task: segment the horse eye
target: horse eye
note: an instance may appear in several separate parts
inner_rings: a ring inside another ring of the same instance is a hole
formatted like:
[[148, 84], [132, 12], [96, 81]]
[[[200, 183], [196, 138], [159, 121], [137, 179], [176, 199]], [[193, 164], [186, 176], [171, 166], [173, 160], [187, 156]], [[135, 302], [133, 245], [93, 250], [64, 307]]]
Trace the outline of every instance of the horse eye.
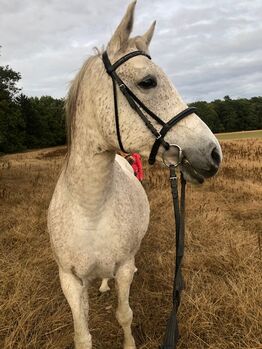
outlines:
[[157, 79], [153, 76], [150, 75], [145, 77], [144, 76], [143, 80], [142, 80], [137, 84], [144, 89], [148, 89], [153, 88], [157, 86]]

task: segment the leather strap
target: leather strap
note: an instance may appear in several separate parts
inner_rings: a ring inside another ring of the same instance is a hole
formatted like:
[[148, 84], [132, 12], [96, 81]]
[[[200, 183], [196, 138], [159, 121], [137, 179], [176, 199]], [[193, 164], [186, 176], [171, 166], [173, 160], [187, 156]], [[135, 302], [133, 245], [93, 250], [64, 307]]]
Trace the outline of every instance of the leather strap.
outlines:
[[151, 59], [151, 57], [145, 53], [141, 52], [143, 51], [138, 51], [132, 52], [123, 57], [116, 62], [112, 65], [109, 59], [107, 52], [105, 51], [102, 56], [105, 67], [108, 74], [116, 81], [125, 97], [128, 98], [128, 94], [144, 111], [157, 121], [160, 125], [165, 125], [165, 122], [158, 117], [158, 116], [145, 106], [143, 102], [133, 93], [118, 75], [115, 70], [122, 64], [131, 58], [139, 55], [143, 55]]
[[141, 55], [145, 56], [151, 60], [151, 59], [150, 55], [149, 55], [143, 51], [138, 51], [131, 52], [122, 57], [113, 64], [110, 63], [106, 50], [103, 54], [103, 56], [106, 52], [107, 60], [105, 56], [105, 61], [107, 61], [106, 69], [109, 75], [111, 75], [112, 71], [114, 71], [121, 65], [131, 58], [135, 57], [136, 56]]
[[116, 83], [114, 79], [112, 78], [113, 89], [114, 95], [114, 100], [115, 118], [115, 122], [117, 135], [119, 146], [121, 150], [121, 151], [126, 153], [125, 149], [124, 149], [121, 137], [121, 135], [119, 123], [118, 103], [117, 100], [117, 92]]
[[[196, 108], [188, 108], [178, 114], [166, 123], [150, 110], [143, 103], [127, 86], [116, 73], [116, 69], [122, 64], [131, 58], [139, 55], [143, 55], [151, 59], [149, 55], [141, 51], [136, 51], [128, 54], [121, 58], [112, 65], [106, 52], [103, 53], [102, 57], [107, 72], [112, 78], [114, 98], [115, 118], [117, 136], [120, 149], [125, 152], [122, 142], [119, 121], [119, 117], [117, 99], [117, 92], [116, 83], [126, 98], [129, 104], [137, 113], [156, 139], [153, 145], [149, 159], [150, 164], [154, 164], [160, 145], [167, 149], [171, 146], [163, 139], [168, 131], [183, 118], [195, 112]], [[184, 285], [182, 274], [182, 261], [184, 253], [185, 197], [185, 192], [186, 182], [181, 172], [181, 192], [180, 203], [179, 198], [177, 185], [176, 166], [170, 165], [170, 180], [175, 216], [176, 234], [176, 253], [175, 274], [173, 284], [173, 306], [167, 326], [163, 344], [160, 349], [176, 349], [179, 336], [177, 314], [180, 303], [181, 295]], [[163, 127], [159, 133], [143, 111], [153, 118], [158, 123]]]
[[[163, 127], [160, 131], [159, 133], [161, 136], [161, 138], [164, 138], [168, 131], [176, 124], [185, 117], [197, 111], [195, 107], [189, 107], [181, 112], [175, 116], [170, 120], [166, 123], [165, 123]], [[155, 163], [157, 153], [161, 144], [161, 143], [160, 139], [156, 139], [152, 147], [148, 162], [152, 165]]]
[[177, 315], [180, 303], [182, 290], [184, 289], [184, 283], [182, 273], [182, 261], [184, 253], [185, 214], [185, 194], [186, 182], [181, 172], [181, 189], [180, 204], [179, 199], [177, 184], [177, 178], [175, 170], [175, 167], [171, 165], [170, 167], [170, 180], [173, 203], [175, 216], [176, 234], [176, 253], [175, 274], [173, 284], [173, 304], [171, 312], [169, 319], [167, 323], [166, 331], [164, 337], [163, 344], [159, 349], [176, 349], [179, 338], [179, 331]]
[[[118, 140], [119, 146], [122, 151], [125, 151], [122, 143], [119, 122], [118, 106], [117, 105], [116, 94], [115, 83], [117, 83], [121, 91], [126, 98], [129, 104], [137, 113], [143, 121], [147, 127], [156, 138], [160, 140], [160, 144], [162, 144], [166, 150], [169, 148], [169, 144], [162, 138], [157, 130], [143, 112], [142, 110], [146, 111], [153, 118], [161, 125], [165, 125], [165, 122], [163, 121], [143, 104], [140, 100], [128, 87], [122, 80], [114, 70], [129, 59], [135, 56], [140, 55], [142, 51], [138, 51], [132, 52], [122, 58], [112, 65], [110, 61], [106, 51], [102, 55], [103, 60], [106, 70], [111, 77], [113, 82], [114, 99], [115, 115], [115, 121]], [[150, 58], [147, 54], [143, 53], [143, 55]]]
[[[119, 117], [117, 99], [117, 93], [116, 84], [118, 85], [121, 91], [126, 98], [129, 104], [137, 113], [143, 121], [148, 129], [149, 129], [156, 139], [152, 147], [151, 152], [149, 158], [149, 164], [154, 164], [160, 145], [162, 145], [167, 151], [170, 146], [168, 142], [166, 142], [164, 138], [167, 132], [177, 123], [182, 119], [187, 116], [195, 112], [196, 110], [194, 107], [188, 108], [181, 112], [166, 123], [148, 108], [144, 104], [128, 87], [118, 75], [116, 72], [117, 68], [128, 60], [136, 56], [141, 55], [145, 56], [150, 59], [152, 58], [146, 53], [142, 51], [137, 51], [131, 52], [124, 56], [118, 60], [112, 65], [110, 61], [106, 50], [102, 55], [103, 62], [107, 73], [111, 76], [113, 85], [114, 98], [115, 118], [116, 129], [119, 146], [122, 151], [125, 151], [124, 148], [121, 137]], [[162, 128], [160, 132], [157, 130], [149, 119], [144, 113], [144, 112], [153, 118], [156, 122], [162, 126]]]

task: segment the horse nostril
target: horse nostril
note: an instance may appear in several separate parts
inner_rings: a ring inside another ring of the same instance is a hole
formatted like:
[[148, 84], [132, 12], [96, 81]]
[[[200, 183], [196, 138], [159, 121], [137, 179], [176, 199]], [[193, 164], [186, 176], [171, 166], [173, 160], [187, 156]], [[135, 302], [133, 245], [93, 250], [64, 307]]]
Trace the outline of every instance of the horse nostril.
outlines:
[[216, 164], [214, 165], [218, 167], [220, 165], [221, 159], [220, 154], [217, 148], [215, 147], [214, 147], [211, 153], [211, 157], [213, 161], [213, 163]]

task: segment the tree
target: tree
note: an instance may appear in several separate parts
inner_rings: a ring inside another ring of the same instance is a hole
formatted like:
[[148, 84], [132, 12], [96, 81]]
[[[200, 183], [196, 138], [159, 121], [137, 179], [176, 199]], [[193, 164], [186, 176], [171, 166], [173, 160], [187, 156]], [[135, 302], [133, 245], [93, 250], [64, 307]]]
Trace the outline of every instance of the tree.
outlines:
[[58, 145], [65, 144], [66, 139], [65, 134], [65, 120], [64, 101], [61, 99], [55, 99], [49, 96], [43, 96], [39, 98], [35, 97], [30, 99], [34, 110], [39, 121], [41, 125], [41, 135], [39, 135], [39, 146], [53, 146]]
[[197, 108], [197, 113], [201, 118], [209, 127], [213, 132], [220, 132], [224, 131], [223, 124], [221, 124], [220, 120], [217, 113], [211, 104], [204, 101], [200, 101], [198, 102], [193, 103], [189, 104]]
[[237, 131], [239, 130], [239, 123], [238, 119], [237, 114], [234, 109], [232, 102], [234, 102], [228, 97], [230, 96], [226, 96], [224, 101], [220, 100], [216, 100], [212, 102], [211, 103], [219, 118], [220, 122], [223, 126], [223, 127], [226, 132]]
[[20, 73], [15, 72], [8, 66], [0, 66], [0, 152], [11, 152], [24, 149], [25, 147], [25, 122], [21, 113], [19, 105], [17, 102], [16, 98], [20, 90], [16, 85], [21, 78]]
[[256, 126], [252, 129], [262, 129], [262, 97], [254, 97], [250, 100], [252, 112], [256, 115]]
[[41, 147], [42, 129], [42, 124], [41, 117], [35, 107], [35, 106], [33, 102], [34, 99], [28, 97], [23, 94], [22, 94], [17, 98], [17, 102], [18, 101], [23, 118], [25, 121], [26, 129], [25, 144], [27, 149]]
[[21, 78], [21, 74], [14, 71], [7, 65], [8, 66], [0, 66], [0, 100], [5, 99], [14, 99], [20, 91], [21, 89], [16, 86], [16, 85]]

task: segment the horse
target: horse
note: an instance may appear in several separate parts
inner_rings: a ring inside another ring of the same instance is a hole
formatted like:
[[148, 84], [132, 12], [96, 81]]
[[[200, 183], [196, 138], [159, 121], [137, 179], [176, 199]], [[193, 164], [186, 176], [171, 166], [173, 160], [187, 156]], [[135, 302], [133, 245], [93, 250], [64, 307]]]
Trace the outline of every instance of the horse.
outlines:
[[[147, 196], [142, 185], [134, 175], [127, 161], [115, 154], [123, 147], [128, 153], [139, 152], [143, 158], [148, 158], [154, 138], [154, 131], [159, 135], [159, 126], [155, 119], [146, 124], [139, 112], [120, 89], [125, 85], [134, 93], [152, 115], [159, 115], [165, 124], [173, 115], [181, 113], [187, 106], [167, 76], [149, 57], [149, 46], [154, 33], [155, 21], [142, 36], [130, 37], [133, 26], [135, 6], [136, 2], [132, 2], [103, 52], [98, 51], [87, 59], [73, 81], [69, 90], [66, 104], [68, 135], [68, 152], [53, 194], [48, 211], [48, 229], [54, 257], [58, 265], [61, 287], [71, 309], [74, 323], [74, 340], [76, 349], [92, 349], [92, 340], [88, 326], [88, 286], [93, 279], [102, 279], [101, 292], [109, 290], [107, 282], [111, 278], [115, 279], [118, 298], [116, 316], [124, 334], [123, 349], [136, 349], [131, 327], [133, 313], [129, 304], [130, 287], [135, 271], [135, 256], [148, 227], [150, 210]], [[222, 156], [221, 148], [216, 138], [207, 126], [191, 109], [186, 117], [176, 122], [175, 127], [170, 128], [164, 138], [160, 136], [156, 160], [160, 162], [167, 143], [179, 145], [183, 153], [183, 159], [179, 166], [186, 180], [195, 183], [200, 183], [217, 172]], [[123, 82], [119, 87], [115, 85], [112, 94], [112, 77], [109, 73], [115, 70]], [[107, 62], [119, 62], [111, 71], [105, 61], [107, 57]], [[168, 158], [174, 158], [178, 155], [171, 152]], [[121, 60], [125, 56], [125, 61]]]

